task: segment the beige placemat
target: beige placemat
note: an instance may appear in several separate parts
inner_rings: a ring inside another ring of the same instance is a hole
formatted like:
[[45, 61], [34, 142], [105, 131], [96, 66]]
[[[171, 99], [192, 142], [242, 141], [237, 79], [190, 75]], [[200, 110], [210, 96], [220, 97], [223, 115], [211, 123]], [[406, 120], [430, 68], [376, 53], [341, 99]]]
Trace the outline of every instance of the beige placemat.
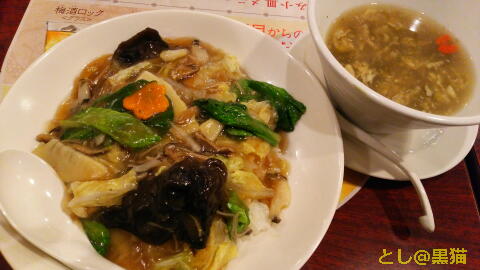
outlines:
[[44, 52], [45, 46], [50, 47], [57, 41], [92, 24], [117, 16], [140, 11], [159, 9], [184, 9], [195, 10], [223, 15], [245, 23], [258, 30], [277, 39], [286, 49], [291, 48], [307, 29], [306, 14], [308, 1], [292, 0], [288, 1], [280, 0], [172, 0], [168, 1], [152, 0], [130, 0], [126, 1], [114, 0], [79, 0], [75, 1], [61, 0], [31, 0], [28, 8], [7, 54], [1, 70], [0, 81], [0, 100], [23, 71]]

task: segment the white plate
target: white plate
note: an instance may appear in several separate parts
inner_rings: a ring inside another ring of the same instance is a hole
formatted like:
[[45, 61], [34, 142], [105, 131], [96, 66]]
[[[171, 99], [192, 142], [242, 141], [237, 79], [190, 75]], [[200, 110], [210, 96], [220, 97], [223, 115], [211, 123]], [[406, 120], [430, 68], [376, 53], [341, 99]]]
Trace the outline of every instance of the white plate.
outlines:
[[[433, 177], [441, 174], [451, 169], [464, 159], [474, 144], [478, 130], [478, 126], [466, 126], [464, 127], [446, 127], [441, 129], [419, 130], [413, 130], [409, 132], [389, 135], [373, 135], [378, 139], [401, 155], [405, 161], [404, 166], [413, 171], [422, 179]], [[392, 180], [407, 180], [401, 171], [384, 157], [348, 136], [344, 136], [345, 166], [361, 173], [380, 178]], [[326, 87], [321, 65], [317, 55], [313, 41], [310, 35], [304, 35], [295, 45], [292, 49], [292, 53], [296, 59], [306, 64], [318, 78], [322, 87]]]
[[[337, 210], [341, 207], [354, 197], [361, 189], [368, 179], [368, 176], [363, 175], [349, 171], [344, 171], [344, 176], [340, 198], [340, 200], [338, 203]], [[294, 46], [292, 46], [289, 52], [296, 59], [303, 64], [303, 63], [307, 42], [309, 35], [308, 33], [306, 39], [304, 35]]]
[[[281, 47], [278, 42], [246, 25], [220, 16], [190, 11], [150, 11], [115, 18], [87, 28], [63, 41], [38, 59], [18, 80], [0, 106], [0, 151], [7, 149], [32, 150], [36, 144], [35, 135], [43, 131], [48, 120], [52, 118], [58, 105], [64, 100], [70, 91], [74, 79], [88, 62], [101, 55], [113, 52], [118, 44], [147, 27], [155, 28], [165, 37], [194, 36], [236, 56], [251, 77], [283, 86], [308, 106], [307, 112], [291, 135], [287, 158], [291, 164], [290, 182], [292, 189], [292, 204], [284, 213], [281, 223], [272, 230], [250, 240], [240, 249], [238, 257], [229, 265], [228, 269], [299, 269], [307, 260], [321, 241], [331, 221], [338, 201], [343, 173], [343, 150], [339, 129], [333, 109], [325, 93], [320, 90], [317, 80]], [[0, 249], [15, 269], [57, 269], [54, 263], [22, 240], [2, 221], [0, 229]], [[23, 211], [28, 215], [29, 208], [26, 204]]]

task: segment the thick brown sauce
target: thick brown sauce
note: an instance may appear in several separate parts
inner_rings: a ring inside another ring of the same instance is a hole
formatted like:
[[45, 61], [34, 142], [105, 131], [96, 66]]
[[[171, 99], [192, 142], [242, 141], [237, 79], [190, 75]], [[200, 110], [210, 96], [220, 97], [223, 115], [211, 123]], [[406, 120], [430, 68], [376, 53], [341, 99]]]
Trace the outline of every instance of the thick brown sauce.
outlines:
[[[79, 76], [75, 80], [74, 85], [69, 96], [65, 102], [61, 105], [59, 107], [52, 122], [49, 126], [48, 130], [52, 129], [58, 125], [58, 121], [63, 120], [72, 115], [72, 110], [76, 103], [78, 88], [80, 85], [80, 81], [86, 79], [92, 81], [98, 80], [99, 83], [103, 82], [102, 78], [98, 79], [98, 77], [103, 75], [105, 77], [111, 75], [119, 69], [115, 68], [104, 74], [101, 73], [111, 65], [111, 59], [112, 53], [98, 57], [84, 67]], [[164, 40], [169, 44], [171, 49], [180, 48], [189, 48], [195, 38], [187, 37], [171, 39], [167, 38]], [[220, 50], [205, 42], [200, 42], [201, 46], [208, 51], [210, 57], [210, 61], [214, 61], [223, 58], [225, 54]], [[159, 66], [155, 65], [150, 71], [154, 73], [158, 72]], [[125, 85], [132, 82], [135, 79], [133, 78], [126, 82]], [[188, 81], [182, 81], [182, 83], [188, 86]], [[100, 85], [102, 87], [109, 83], [105, 83]], [[117, 89], [109, 89], [111, 92]], [[103, 91], [105, 95], [107, 91]]]
[[175, 247], [174, 241], [170, 241], [162, 245], [156, 246], [145, 243], [132, 234], [119, 229], [111, 229], [111, 245], [106, 258], [127, 269], [151, 269], [155, 263], [159, 261], [163, 258], [171, 256], [182, 251], [182, 247], [179, 246]]
[[[155, 246], [145, 243], [132, 234], [119, 229], [111, 229], [111, 245], [106, 257], [110, 260], [123, 267], [130, 270], [151, 270], [155, 263], [160, 261], [164, 258], [175, 254], [182, 251], [184, 247], [172, 240], [162, 245]], [[81, 80], [85, 80], [105, 82], [105, 78], [98, 78], [110, 76], [118, 70], [114, 67], [109, 67], [111, 64], [111, 53], [100, 57], [92, 61], [84, 68], [76, 79], [71, 94], [63, 104], [59, 106], [54, 119], [51, 123], [49, 129], [50, 130], [58, 126], [58, 121], [66, 119], [72, 115], [77, 110], [76, 105], [77, 93]], [[240, 154], [246, 163], [246, 166], [262, 180], [267, 187], [272, 188], [276, 180], [273, 176], [278, 175], [286, 179], [289, 170], [288, 163], [281, 158], [275, 151], [271, 151], [263, 161], [253, 154], [244, 155]], [[206, 43], [200, 42], [201, 46], [207, 50], [209, 54], [209, 61], [217, 61], [223, 58], [225, 54], [220, 50]], [[165, 39], [169, 44], [172, 49], [190, 47], [194, 38], [180, 38], [176, 39]], [[224, 140], [226, 146], [231, 147], [240, 153], [241, 149], [238, 142], [230, 140]], [[116, 90], [103, 85], [99, 85], [102, 89], [102, 93]], [[282, 148], [286, 148], [287, 138], [283, 133], [281, 142]], [[191, 80], [178, 81], [189, 88], [191, 85]], [[161, 66], [155, 65], [150, 71], [156, 73], [160, 70]], [[171, 136], [167, 134], [164, 139], [166, 143], [174, 140]], [[270, 199], [264, 199], [262, 203], [270, 204]], [[224, 79], [220, 73], [217, 78], [221, 81]], [[133, 81], [133, 78], [124, 84], [125, 85]], [[110, 69], [107, 73], [104, 71]]]

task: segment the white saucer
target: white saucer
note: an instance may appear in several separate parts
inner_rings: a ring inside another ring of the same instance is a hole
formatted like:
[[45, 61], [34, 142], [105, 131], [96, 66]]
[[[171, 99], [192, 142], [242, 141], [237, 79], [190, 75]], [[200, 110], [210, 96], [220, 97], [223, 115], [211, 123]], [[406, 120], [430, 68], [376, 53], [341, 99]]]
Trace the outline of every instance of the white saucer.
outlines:
[[[382, 135], [375, 135], [375, 137], [394, 150], [403, 157], [405, 167], [415, 172], [422, 179], [433, 177], [441, 174], [451, 169], [464, 159], [473, 145], [477, 136], [478, 126], [467, 126], [465, 127], [446, 127], [441, 129], [421, 130], [414, 130], [400, 134]], [[345, 136], [343, 139], [345, 156], [345, 166], [361, 173], [380, 178], [394, 180], [407, 180], [399, 169], [379, 154], [353, 139]], [[325, 82], [320, 61], [316, 51], [314, 43], [309, 34], [305, 34], [291, 49], [290, 52], [293, 57], [302, 62], [315, 74], [325, 88]]]

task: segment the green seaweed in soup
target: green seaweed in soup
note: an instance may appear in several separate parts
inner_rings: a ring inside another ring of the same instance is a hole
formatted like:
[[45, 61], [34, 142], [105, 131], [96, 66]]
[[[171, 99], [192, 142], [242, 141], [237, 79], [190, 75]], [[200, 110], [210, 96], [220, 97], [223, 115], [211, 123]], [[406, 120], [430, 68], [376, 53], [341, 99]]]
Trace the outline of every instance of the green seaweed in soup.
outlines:
[[394, 101], [409, 107], [429, 113], [448, 115], [452, 114], [463, 108], [470, 98], [474, 83], [473, 68], [465, 49], [460, 45], [458, 40], [442, 26], [431, 19], [417, 12], [397, 7], [386, 5], [365, 5], [353, 9], [342, 14], [331, 27], [327, 35], [327, 45], [338, 61], [354, 76], [373, 90]]

